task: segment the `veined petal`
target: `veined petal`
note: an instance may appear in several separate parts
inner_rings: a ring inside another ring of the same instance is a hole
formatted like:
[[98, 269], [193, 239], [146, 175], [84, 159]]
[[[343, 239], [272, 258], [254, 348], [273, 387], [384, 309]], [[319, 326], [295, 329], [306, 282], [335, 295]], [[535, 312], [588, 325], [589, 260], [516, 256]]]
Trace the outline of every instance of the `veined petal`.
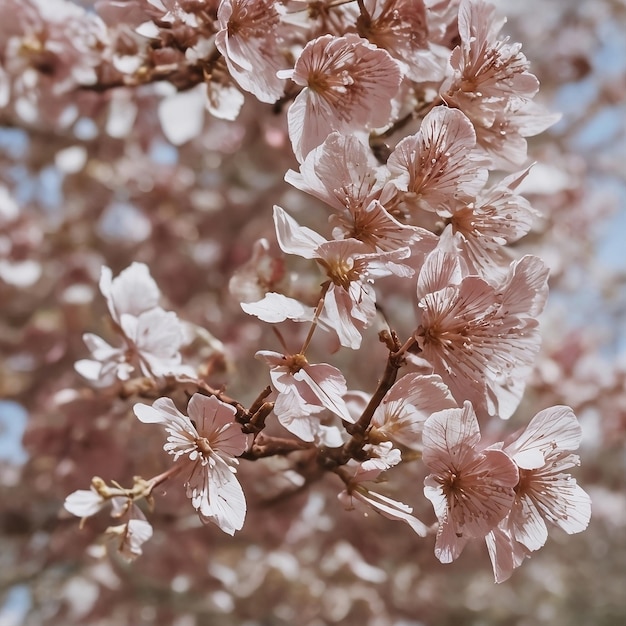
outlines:
[[301, 226], [280, 207], [275, 205], [274, 208], [274, 219], [278, 241], [281, 248], [286, 253], [300, 256], [307, 259], [315, 258], [317, 248], [326, 241], [323, 237], [311, 229]]

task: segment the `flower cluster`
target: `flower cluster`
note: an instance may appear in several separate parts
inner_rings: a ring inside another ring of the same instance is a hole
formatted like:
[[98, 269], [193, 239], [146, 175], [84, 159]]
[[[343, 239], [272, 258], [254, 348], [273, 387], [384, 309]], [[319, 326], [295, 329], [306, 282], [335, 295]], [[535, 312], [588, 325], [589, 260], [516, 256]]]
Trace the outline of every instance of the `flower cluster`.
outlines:
[[[128, 0], [129, 19], [120, 21], [118, 0], [101, 0], [98, 18], [77, 12], [69, 22], [90, 27], [71, 42], [50, 25], [44, 36], [20, 13], [0, 58], [10, 73], [19, 61], [28, 65], [25, 77], [47, 60], [61, 94], [78, 85], [82, 94], [120, 89], [102, 103], [108, 136], [123, 138], [145, 101], [154, 104], [155, 116], [138, 124], [136, 145], [127, 147], [123, 162], [135, 173], [137, 189], [149, 189], [159, 210], [148, 205], [132, 214], [154, 240], [153, 258], [171, 255], [170, 245], [192, 250], [195, 272], [183, 263], [171, 270], [169, 291], [187, 304], [206, 327], [223, 325], [223, 351], [211, 358], [186, 335], [176, 313], [160, 307], [161, 293], [145, 264], [134, 262], [116, 277], [104, 265], [99, 284], [118, 343], [112, 346], [93, 332], [82, 336], [92, 358], [78, 360], [74, 368], [103, 394], [149, 399], [132, 406], [138, 421], [162, 425], [172, 466], [148, 481], [137, 477], [133, 489], [109, 488], [100, 479], [67, 497], [65, 508], [82, 519], [97, 514], [109, 500], [115, 515], [129, 519], [118, 531], [124, 553], [137, 555], [152, 530], [136, 501], [151, 497], [155, 487], [180, 474], [185, 494], [200, 519], [232, 535], [244, 526], [248, 489], [258, 495], [253, 473], [237, 472], [240, 462], [279, 457], [296, 491], [329, 474], [340, 486], [334, 490], [347, 510], [359, 508], [405, 523], [420, 537], [435, 536], [435, 556], [445, 564], [457, 559], [470, 539], [485, 540], [498, 583], [546, 542], [549, 524], [572, 534], [584, 530], [590, 518], [590, 499], [566, 471], [577, 465], [581, 431], [572, 410], [561, 405], [544, 409], [519, 433], [481, 445], [480, 426], [499, 432], [518, 409], [540, 348], [539, 319], [547, 300], [549, 268], [540, 258], [516, 248], [538, 215], [519, 189], [528, 174], [526, 137], [536, 135], [556, 120], [533, 101], [539, 85], [518, 45], [502, 37], [494, 6], [483, 0], [442, 1], [370, 0], [331, 3], [263, 0]], [[246, 133], [246, 100], [271, 105], [275, 117], [253, 126], [268, 146], [291, 149], [280, 174], [291, 188], [274, 204], [255, 192], [247, 230], [255, 233], [251, 260], [243, 243], [229, 250], [208, 232], [242, 231], [229, 211], [204, 219], [222, 204], [243, 202], [236, 193], [213, 188], [213, 173], [255, 133]], [[160, 206], [158, 175], [132, 169], [133, 154], [146, 145], [165, 162], [171, 154], [153, 138], [155, 132], [177, 147], [175, 160], [199, 145], [207, 156], [171, 175], [181, 206], [190, 207], [195, 219], [179, 223], [171, 205]], [[417, 518], [414, 505], [395, 499], [392, 477], [407, 475], [414, 489], [402, 498], [412, 502], [422, 492], [435, 511], [431, 525]], [[24, 117], [26, 104], [16, 75], [8, 97], [2, 68], [0, 94], [14, 114]], [[105, 186], [113, 174], [99, 161], [90, 163], [89, 172]], [[185, 181], [194, 177], [208, 181], [202, 193], [188, 194]], [[46, 81], [38, 73], [28, 92], [44, 96]], [[239, 267], [225, 282], [215, 278], [235, 258]], [[241, 365], [247, 341], [258, 362]], [[376, 371], [362, 380], [344, 364], [360, 362], [357, 372]], [[258, 225], [273, 206], [273, 229]], [[258, 322], [272, 324], [272, 337]], [[206, 343], [218, 342], [205, 330]]]

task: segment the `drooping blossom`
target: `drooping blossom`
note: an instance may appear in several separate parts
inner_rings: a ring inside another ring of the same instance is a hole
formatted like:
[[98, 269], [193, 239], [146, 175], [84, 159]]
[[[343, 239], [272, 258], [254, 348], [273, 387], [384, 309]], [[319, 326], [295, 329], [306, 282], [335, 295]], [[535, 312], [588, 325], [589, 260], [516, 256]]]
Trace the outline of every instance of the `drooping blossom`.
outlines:
[[514, 503], [506, 518], [501, 521], [496, 534], [487, 541], [497, 583], [506, 580], [527, 554], [540, 548], [545, 544], [548, 536], [548, 524], [556, 525], [569, 534], [582, 532], [588, 525], [591, 514], [591, 499], [566, 470], [579, 465], [579, 457], [571, 452], [579, 447], [582, 437], [582, 430], [571, 408], [564, 406], [554, 406], [539, 412], [522, 431], [511, 436], [504, 443], [502, 450], [510, 456], [519, 468], [519, 482], [516, 486]]
[[418, 305], [421, 316], [415, 336], [422, 351], [420, 355], [432, 365], [434, 373], [439, 374], [458, 402], [469, 399], [480, 414], [497, 415], [505, 419], [511, 416], [518, 405], [540, 344], [537, 317], [546, 301], [548, 269], [538, 257], [528, 255], [510, 265], [508, 272], [502, 281], [495, 285], [476, 275], [468, 275], [458, 255], [438, 249], [428, 255], [418, 279]]
[[175, 313], [167, 312], [157, 305], [160, 293], [146, 266], [140, 263], [134, 263], [113, 280], [109, 267], [103, 267], [100, 282], [100, 289], [105, 298], [115, 329], [122, 341], [118, 347], [112, 346], [94, 333], [86, 333], [83, 338], [93, 358], [76, 361], [75, 368], [81, 375], [99, 385], [104, 386], [112, 384], [116, 380], [128, 380], [133, 372], [138, 370], [146, 377], [157, 377], [169, 374], [194, 374], [192, 368], [182, 365], [179, 351], [183, 341], [183, 328]]
[[432, 414], [443, 409], [454, 408], [458, 406], [440, 376], [434, 375], [425, 375], [412, 373], [404, 376], [391, 387], [375, 411], [371, 421], [371, 428], [368, 436], [370, 440], [387, 439], [395, 443], [414, 450], [421, 450], [422, 446], [421, 434], [424, 422]]
[[401, 75], [398, 65], [386, 51], [378, 48], [357, 35], [349, 34], [342, 37], [325, 35], [307, 43], [298, 59], [292, 72], [281, 72], [280, 76], [290, 76], [294, 82], [304, 88], [288, 110], [288, 124], [290, 137], [295, 155], [300, 162], [334, 130], [347, 134], [353, 131], [381, 127], [390, 122], [391, 102], [399, 87]]
[[336, 440], [336, 445], [341, 445], [341, 438], [335, 436], [335, 430], [321, 423], [319, 415], [325, 409], [336, 415], [346, 422], [354, 423], [354, 419], [350, 413], [343, 398], [347, 391], [345, 379], [338, 369], [328, 364], [310, 364], [303, 354], [285, 355], [270, 351], [258, 351], [255, 356], [270, 365], [270, 377], [277, 396], [274, 406], [274, 411], [280, 423], [289, 431], [305, 441], [325, 440], [330, 438]]
[[337, 211], [330, 218], [335, 239], [355, 238], [368, 245], [372, 251], [390, 251], [422, 241], [431, 243], [430, 248], [434, 247], [434, 235], [428, 231], [399, 222], [386, 209], [384, 205], [395, 192], [395, 187], [385, 184], [388, 177], [387, 168], [375, 164], [371, 151], [356, 137], [332, 132], [322, 144], [310, 152], [301, 165], [299, 173], [289, 170], [284, 179], [297, 188], [318, 198]]
[[409, 525], [419, 536], [425, 537], [428, 530], [427, 526], [412, 514], [413, 509], [405, 504], [373, 490], [376, 482], [384, 471], [400, 463], [401, 457], [399, 450], [395, 449], [390, 442], [384, 442], [378, 445], [367, 445], [365, 451], [372, 456], [365, 461], [358, 463], [355, 468], [351, 465], [343, 471], [343, 477], [346, 483], [346, 489], [337, 495], [339, 500], [348, 511], [358, 508], [372, 509], [381, 515], [389, 519], [403, 521]]
[[410, 277], [414, 270], [399, 262], [411, 255], [409, 248], [402, 248], [389, 252], [372, 252], [366, 244], [355, 239], [327, 241], [315, 231], [301, 226], [280, 207], [274, 206], [274, 217], [279, 245], [284, 252], [316, 260], [326, 273], [328, 281], [324, 297], [324, 306], [319, 316], [320, 326], [336, 333], [342, 345], [357, 350], [361, 343], [361, 331], [369, 325], [376, 315], [375, 292], [372, 284], [374, 279], [391, 275]]
[[378, 46], [386, 50], [396, 59], [400, 61], [407, 77], [414, 81], [438, 81], [444, 77], [446, 57], [449, 51], [442, 47], [434, 46], [429, 40], [426, 3], [422, 0], [364, 0], [357, 24], [359, 34]]
[[463, 408], [442, 410], [431, 415], [424, 424], [422, 436], [423, 446], [422, 459], [431, 472], [425, 479], [424, 494], [432, 502], [439, 524], [434, 553], [442, 563], [450, 563], [459, 556], [469, 539], [485, 537], [510, 512], [515, 496], [514, 489], [519, 479], [517, 467], [506, 453], [493, 449], [479, 450], [480, 434], [478, 422], [471, 403], [466, 401]]
[[206, 396], [196, 393], [190, 398], [187, 409], [189, 416], [183, 415], [169, 398], [159, 398], [151, 406], [136, 403], [133, 409], [138, 419], [145, 423], [157, 423], [163, 425], [168, 435], [163, 449], [174, 457], [174, 462], [186, 464], [182, 470], [185, 477], [186, 496], [191, 499], [192, 505], [204, 523], [213, 522], [229, 535], [242, 528], [246, 512], [246, 503], [242, 488], [235, 475], [239, 456], [246, 450], [247, 438], [235, 420], [236, 410], [213, 396]]
[[272, 103], [280, 98], [284, 90], [284, 79], [278, 77], [277, 72], [285, 67], [285, 63], [277, 43], [278, 35], [279, 17], [273, 0], [221, 0], [217, 14], [220, 29], [215, 38], [215, 45], [224, 56], [231, 75], [244, 90], [253, 93], [261, 102]]
[[476, 137], [474, 127], [470, 121], [462, 112], [439, 105], [426, 115], [417, 133], [401, 140], [389, 158], [387, 164], [394, 184], [402, 191], [401, 198], [409, 213], [418, 209], [436, 211], [451, 206], [465, 199], [471, 200], [484, 185], [487, 179], [486, 161], [476, 149]]
[[[120, 524], [108, 527], [105, 532], [106, 536], [111, 537], [117, 540], [117, 550], [126, 560], [133, 560], [142, 553], [142, 545], [151, 538], [153, 531], [152, 527], [141, 510], [133, 500], [134, 493], [130, 490], [124, 494], [124, 489], [116, 487], [110, 489], [100, 477], [94, 477], [89, 490], [77, 490], [66, 497], [64, 507], [68, 512], [81, 518], [81, 527], [87, 518], [96, 514], [107, 505], [111, 505], [110, 516], [118, 520], [126, 520]], [[143, 485], [147, 487], [144, 496], [149, 494], [149, 484], [143, 480]], [[141, 479], [137, 477], [136, 481]]]
[[153, 534], [153, 530], [152, 526], [145, 518], [144, 514], [135, 505], [134, 510], [134, 514], [129, 520], [122, 524], [108, 527], [105, 531], [105, 535], [117, 542], [117, 551], [128, 561], [133, 561], [143, 553], [142, 545], [151, 538]]

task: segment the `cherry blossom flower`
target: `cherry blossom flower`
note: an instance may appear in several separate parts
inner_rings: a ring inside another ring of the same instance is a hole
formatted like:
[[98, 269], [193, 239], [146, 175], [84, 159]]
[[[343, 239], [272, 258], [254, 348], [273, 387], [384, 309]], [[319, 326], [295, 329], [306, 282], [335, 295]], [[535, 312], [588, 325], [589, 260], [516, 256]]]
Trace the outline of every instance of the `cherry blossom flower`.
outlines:
[[[515, 499], [511, 510], [499, 526], [499, 531], [505, 536], [491, 538], [488, 545], [497, 581], [505, 580], [522, 561], [519, 557], [542, 548], [548, 536], [548, 523], [556, 525], [569, 534], [582, 532], [588, 525], [591, 514], [591, 502], [589, 497], [566, 470], [579, 464], [579, 457], [571, 452], [579, 447], [582, 436], [582, 430], [571, 408], [564, 406], [554, 406], [539, 412], [522, 431], [508, 438], [501, 449], [513, 459], [519, 469], [519, 482], [515, 488]], [[509, 542], [508, 549], [514, 557], [507, 561], [507, 538]]]
[[401, 196], [404, 203], [409, 210], [422, 209], [434, 211], [448, 207], [463, 199], [472, 199], [484, 185], [487, 179], [486, 161], [476, 149], [476, 137], [473, 125], [462, 112], [440, 106], [433, 109], [424, 119], [418, 133], [401, 140], [389, 158], [387, 165], [391, 174], [393, 183], [404, 192]]
[[424, 0], [364, 0], [361, 13], [357, 21], [357, 27], [361, 35], [379, 47], [385, 49], [396, 59], [402, 62], [404, 72], [412, 81], [437, 81], [442, 79], [445, 71], [446, 48], [433, 46], [429, 40], [426, 8]]
[[[312, 441], [329, 436], [328, 427], [322, 424], [318, 415], [326, 408], [346, 422], [355, 423], [343, 399], [347, 391], [345, 379], [339, 370], [329, 364], [310, 364], [303, 354], [285, 355], [270, 351], [258, 351], [255, 356], [269, 364], [272, 384], [278, 394], [274, 407], [274, 411], [280, 423], [289, 431], [305, 441]], [[337, 446], [342, 443], [339, 437]]]
[[333, 131], [322, 144], [309, 153], [300, 167], [300, 173], [289, 170], [284, 179], [297, 188], [319, 198], [338, 211], [329, 218], [334, 227], [333, 234], [334, 239], [353, 238], [365, 243], [374, 251], [391, 251], [423, 240], [431, 243], [430, 248], [434, 247], [434, 235], [428, 231], [402, 223], [389, 214], [384, 205], [396, 191], [392, 185], [385, 185], [388, 174], [387, 169], [376, 165], [370, 150], [355, 136], [345, 136]]
[[[446, 103], [460, 109], [471, 119], [475, 126], [479, 145], [489, 153], [497, 167], [520, 165], [526, 157], [526, 143], [524, 137], [538, 134], [557, 120], [559, 116], [548, 115], [530, 101], [540, 87], [537, 78], [528, 71], [528, 62], [520, 50], [521, 44], [509, 44], [506, 39], [497, 39], [504, 20], [496, 19], [494, 6], [480, 0], [462, 0], [459, 6], [458, 26], [461, 43], [452, 53], [450, 60], [452, 74], [442, 85], [441, 92]], [[526, 116], [523, 110], [530, 104], [534, 113], [543, 113], [538, 116]]]
[[418, 279], [418, 305], [421, 312], [421, 320], [415, 336], [422, 351], [421, 356], [431, 364], [435, 373], [440, 375], [457, 401], [470, 400], [479, 412], [507, 419], [516, 410], [540, 343], [536, 317], [541, 312], [547, 296], [547, 268], [538, 257], [526, 256], [511, 265], [505, 278], [497, 285], [492, 285], [482, 278], [474, 275], [463, 275], [461, 261], [457, 255], [437, 249], [428, 256]]
[[407, 266], [398, 262], [408, 257], [411, 251], [407, 248], [402, 248], [389, 252], [372, 253], [367, 245], [360, 241], [353, 239], [334, 241], [327, 241], [316, 232], [306, 227], [302, 227], [279, 207], [274, 206], [274, 217], [279, 245], [284, 252], [316, 260], [326, 272], [329, 279], [324, 296], [324, 306], [319, 316], [320, 327], [336, 332], [342, 346], [358, 349], [361, 343], [361, 331], [369, 325], [376, 315], [375, 302], [375, 293], [372, 285], [373, 279], [394, 274], [400, 277], [410, 277], [414, 271]]
[[168, 435], [164, 449], [173, 456], [175, 462], [184, 463], [186, 493], [204, 523], [213, 522], [229, 535], [242, 528], [246, 512], [246, 502], [241, 486], [235, 476], [238, 458], [246, 449], [248, 439], [235, 420], [236, 412], [233, 407], [222, 402], [213, 396], [208, 397], [197, 393], [190, 398], [188, 405], [189, 416], [183, 415], [169, 398], [159, 398], [150, 406], [138, 403], [132, 408], [141, 422], [162, 424]]
[[116, 379], [127, 380], [138, 368], [144, 376], [157, 377], [172, 374], [195, 375], [192, 368], [182, 365], [179, 350], [183, 342], [183, 328], [175, 313], [165, 311], [157, 305], [160, 293], [146, 266], [140, 263], [134, 263], [113, 280], [111, 269], [103, 266], [100, 282], [100, 288], [107, 301], [108, 308], [115, 325], [115, 329], [122, 338], [122, 345], [118, 347], [112, 346], [95, 334], [87, 333], [82, 337], [94, 358], [76, 361], [75, 368], [79, 374], [101, 386], [111, 385]]
[[443, 563], [450, 563], [458, 557], [470, 538], [483, 538], [510, 512], [515, 496], [514, 489], [519, 480], [518, 469], [509, 456], [500, 450], [489, 449], [481, 451], [477, 449], [480, 439], [478, 422], [470, 402], [465, 401], [463, 408], [443, 410], [433, 414], [425, 422], [422, 435], [423, 445], [423, 460], [432, 473], [425, 480], [424, 494], [432, 501], [439, 523], [434, 555]]
[[289, 132], [294, 152], [300, 162], [333, 131], [348, 133], [352, 131], [385, 126], [389, 121], [391, 110], [391, 102], [399, 86], [401, 77], [398, 65], [386, 51], [378, 48], [356, 35], [349, 34], [342, 37], [325, 35], [307, 43], [296, 63], [293, 72], [281, 72], [280, 75], [286, 77], [290, 74], [293, 81], [304, 88], [290, 108], [288, 114]]
[[217, 14], [220, 29], [215, 37], [215, 45], [224, 56], [231, 75], [243, 89], [252, 93], [262, 102], [272, 103], [280, 98], [284, 90], [284, 80], [277, 76], [277, 72], [284, 68], [284, 61], [277, 44], [279, 17], [273, 0], [221, 0]]
[[459, 204], [448, 211], [442, 211], [438, 213], [450, 221], [449, 227], [453, 232], [461, 234], [460, 252], [470, 272], [484, 276], [488, 280], [501, 280], [508, 267], [510, 260], [503, 246], [515, 242], [530, 231], [534, 217], [538, 215], [526, 199], [514, 191], [527, 174], [528, 170], [507, 177], [489, 189], [482, 191], [474, 202]]
[[421, 436], [424, 422], [432, 413], [449, 408], [456, 408], [457, 404], [441, 378], [436, 375], [425, 375], [412, 373], [405, 375], [396, 382], [387, 393], [373, 415], [371, 422], [372, 426], [368, 436], [370, 441], [375, 441], [380, 438], [389, 439], [395, 443], [414, 450], [421, 450], [422, 446]]
[[347, 510], [352, 510], [359, 506], [374, 510], [381, 515], [389, 519], [403, 521], [409, 525], [418, 535], [424, 537], [428, 531], [427, 526], [412, 514], [412, 508], [405, 504], [372, 490], [366, 483], [374, 483], [384, 471], [398, 464], [401, 460], [400, 452], [388, 442], [381, 443], [383, 444], [366, 446], [366, 450], [372, 457], [360, 463], [354, 468], [350, 467], [350, 476], [344, 471], [342, 476], [346, 482], [346, 489], [337, 496], [339, 500]]

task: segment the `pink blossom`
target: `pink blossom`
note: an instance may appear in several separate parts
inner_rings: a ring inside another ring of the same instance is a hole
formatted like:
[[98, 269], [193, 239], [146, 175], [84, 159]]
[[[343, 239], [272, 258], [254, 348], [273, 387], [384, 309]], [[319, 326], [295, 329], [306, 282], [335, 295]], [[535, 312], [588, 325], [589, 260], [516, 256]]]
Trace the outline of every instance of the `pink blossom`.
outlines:
[[108, 537], [117, 541], [117, 551], [128, 561], [132, 561], [143, 553], [142, 545], [152, 537], [153, 533], [152, 525], [147, 521], [142, 511], [135, 505], [133, 505], [130, 514], [130, 519], [122, 524], [108, 527], [105, 532]]
[[369, 433], [369, 438], [373, 441], [383, 437], [410, 449], [421, 450], [422, 446], [421, 436], [424, 422], [432, 413], [449, 408], [456, 408], [457, 404], [439, 375], [407, 374], [395, 383], [387, 393], [373, 415], [371, 423], [372, 427]]
[[284, 179], [297, 188], [311, 194], [325, 202], [338, 211], [329, 219], [334, 226], [333, 235], [334, 239], [353, 238], [366, 243], [372, 251], [390, 251], [413, 244], [421, 240], [429, 241], [435, 237], [429, 231], [401, 223], [388, 213], [384, 205], [396, 191], [392, 185], [385, 185], [388, 174], [387, 170], [373, 162], [371, 151], [356, 136], [345, 136], [333, 131], [322, 144], [309, 153], [300, 167], [300, 173], [289, 170]]
[[547, 296], [547, 268], [538, 257], [526, 256], [511, 265], [505, 278], [496, 286], [477, 276], [464, 274], [460, 260], [456, 255], [436, 250], [428, 256], [418, 279], [418, 305], [421, 312], [421, 321], [415, 336], [422, 351], [421, 356], [431, 364], [435, 373], [440, 375], [458, 402], [469, 399], [480, 412], [507, 419], [517, 407], [540, 344], [536, 317], [542, 309]]
[[284, 61], [277, 44], [279, 18], [273, 0], [223, 0], [220, 4], [217, 15], [220, 28], [215, 39], [215, 45], [224, 56], [231, 75], [243, 89], [252, 93], [262, 102], [272, 103], [280, 98], [284, 90], [284, 80], [277, 76], [277, 72], [284, 67]]
[[[535, 551], [544, 545], [548, 536], [548, 523], [556, 525], [569, 534], [582, 532], [588, 525], [591, 514], [591, 502], [589, 497], [566, 470], [579, 464], [579, 457], [571, 452], [579, 447], [582, 436], [581, 428], [571, 408], [564, 406], [554, 406], [539, 412], [522, 432], [509, 437], [502, 448], [519, 467], [519, 482], [515, 489], [515, 499], [511, 511], [500, 524], [499, 529], [509, 540], [509, 550], [521, 553]], [[504, 580], [521, 561], [517, 559], [512, 559], [513, 567], [507, 568], [502, 565], [502, 559], [506, 558], [505, 539], [500, 537], [500, 546], [489, 548], [497, 579]], [[490, 541], [498, 541], [497, 536]]]
[[429, 35], [425, 2], [421, 0], [364, 0], [363, 9], [357, 21], [357, 27], [360, 34], [381, 48], [385, 49], [395, 58], [400, 61], [405, 74], [413, 81], [437, 81], [443, 79], [445, 62], [444, 49], [433, 46], [429, 40]]
[[375, 294], [372, 284], [374, 279], [394, 274], [400, 277], [410, 277], [414, 271], [407, 266], [398, 262], [408, 257], [411, 251], [407, 248], [402, 248], [389, 252], [372, 253], [366, 244], [354, 239], [327, 241], [316, 232], [306, 227], [302, 227], [279, 207], [274, 206], [274, 217], [279, 245], [284, 252], [316, 260], [326, 273], [329, 280], [324, 297], [324, 306], [319, 316], [320, 325], [324, 328], [336, 332], [342, 345], [357, 350], [361, 342], [361, 331], [368, 326], [376, 315], [375, 302]]
[[460, 246], [461, 254], [471, 272], [484, 276], [488, 280], [500, 280], [508, 267], [510, 260], [503, 247], [518, 240], [529, 231], [537, 214], [526, 199], [516, 193], [515, 189], [525, 177], [529, 170], [509, 176], [490, 188], [481, 192], [474, 202], [459, 204], [439, 214], [451, 221], [449, 227], [453, 232], [462, 234]]
[[342, 38], [326, 35], [309, 42], [296, 62], [291, 78], [295, 83], [304, 87], [290, 108], [288, 114], [289, 131], [294, 153], [300, 162], [333, 131], [348, 133], [352, 131], [384, 126], [390, 121], [391, 103], [400, 83], [400, 71], [397, 64], [386, 51], [377, 48], [364, 39], [350, 33]]
[[476, 137], [473, 125], [462, 112], [441, 106], [434, 108], [424, 119], [417, 134], [405, 138], [399, 142], [387, 163], [395, 185], [404, 192], [401, 196], [404, 203], [410, 210], [421, 209], [437, 211], [454, 204], [460, 200], [473, 198], [486, 182], [487, 178], [486, 161], [476, 150]]
[[280, 423], [288, 430], [305, 441], [313, 441], [324, 435], [327, 429], [322, 425], [318, 416], [325, 408], [347, 422], [355, 423], [343, 399], [347, 391], [344, 377], [339, 370], [329, 364], [310, 364], [303, 354], [285, 355], [270, 351], [259, 351], [255, 356], [269, 364], [272, 384], [278, 394], [274, 407], [274, 411]]
[[[480, 0], [462, 0], [459, 7], [458, 25], [461, 43], [452, 53], [450, 60], [452, 75], [443, 84], [441, 90], [446, 103], [462, 110], [475, 125], [479, 145], [489, 153], [497, 167], [520, 165], [526, 157], [526, 141], [522, 138], [539, 133], [556, 121], [558, 117], [547, 115], [530, 101], [538, 90], [539, 83], [536, 77], [528, 72], [528, 62], [520, 50], [521, 44], [509, 44], [506, 39], [497, 39], [504, 20], [496, 19], [494, 6]], [[524, 115], [524, 109], [531, 105], [534, 114], [541, 112], [540, 116]]]
[[518, 482], [518, 473], [516, 465], [503, 451], [490, 449], [479, 452], [480, 433], [477, 419], [470, 402], [466, 401], [462, 409], [448, 409], [433, 414], [426, 421], [423, 428], [423, 460], [432, 473], [425, 480], [424, 494], [432, 501], [439, 523], [434, 555], [443, 563], [449, 563], [457, 558], [470, 538], [483, 538], [510, 512], [515, 496], [514, 488]]
[[236, 270], [229, 282], [229, 292], [240, 302], [256, 302], [262, 299], [267, 292], [276, 292], [278, 287], [283, 281], [286, 273], [283, 259], [270, 253], [269, 242], [265, 239], [260, 239], [254, 243], [250, 259]]
[[235, 476], [237, 459], [246, 449], [247, 438], [235, 420], [236, 410], [213, 396], [209, 397], [196, 393], [191, 398], [188, 404], [189, 417], [180, 413], [170, 398], [159, 398], [151, 406], [136, 404], [133, 409], [139, 420], [145, 423], [158, 423], [163, 425], [168, 435], [164, 449], [178, 461], [183, 456], [186, 467], [186, 493], [203, 522], [213, 522], [230, 535], [242, 528], [246, 511], [246, 503], [242, 489]]
[[93, 358], [80, 360], [74, 365], [79, 374], [101, 386], [111, 385], [116, 380], [127, 380], [138, 368], [144, 376], [157, 377], [172, 374], [194, 375], [193, 369], [182, 364], [179, 350], [183, 342], [183, 328], [175, 313], [165, 311], [157, 305], [160, 293], [146, 265], [134, 263], [113, 280], [111, 270], [103, 266], [100, 282], [100, 288], [107, 301], [108, 309], [123, 343], [118, 347], [112, 346], [95, 334], [87, 333], [82, 337]]

